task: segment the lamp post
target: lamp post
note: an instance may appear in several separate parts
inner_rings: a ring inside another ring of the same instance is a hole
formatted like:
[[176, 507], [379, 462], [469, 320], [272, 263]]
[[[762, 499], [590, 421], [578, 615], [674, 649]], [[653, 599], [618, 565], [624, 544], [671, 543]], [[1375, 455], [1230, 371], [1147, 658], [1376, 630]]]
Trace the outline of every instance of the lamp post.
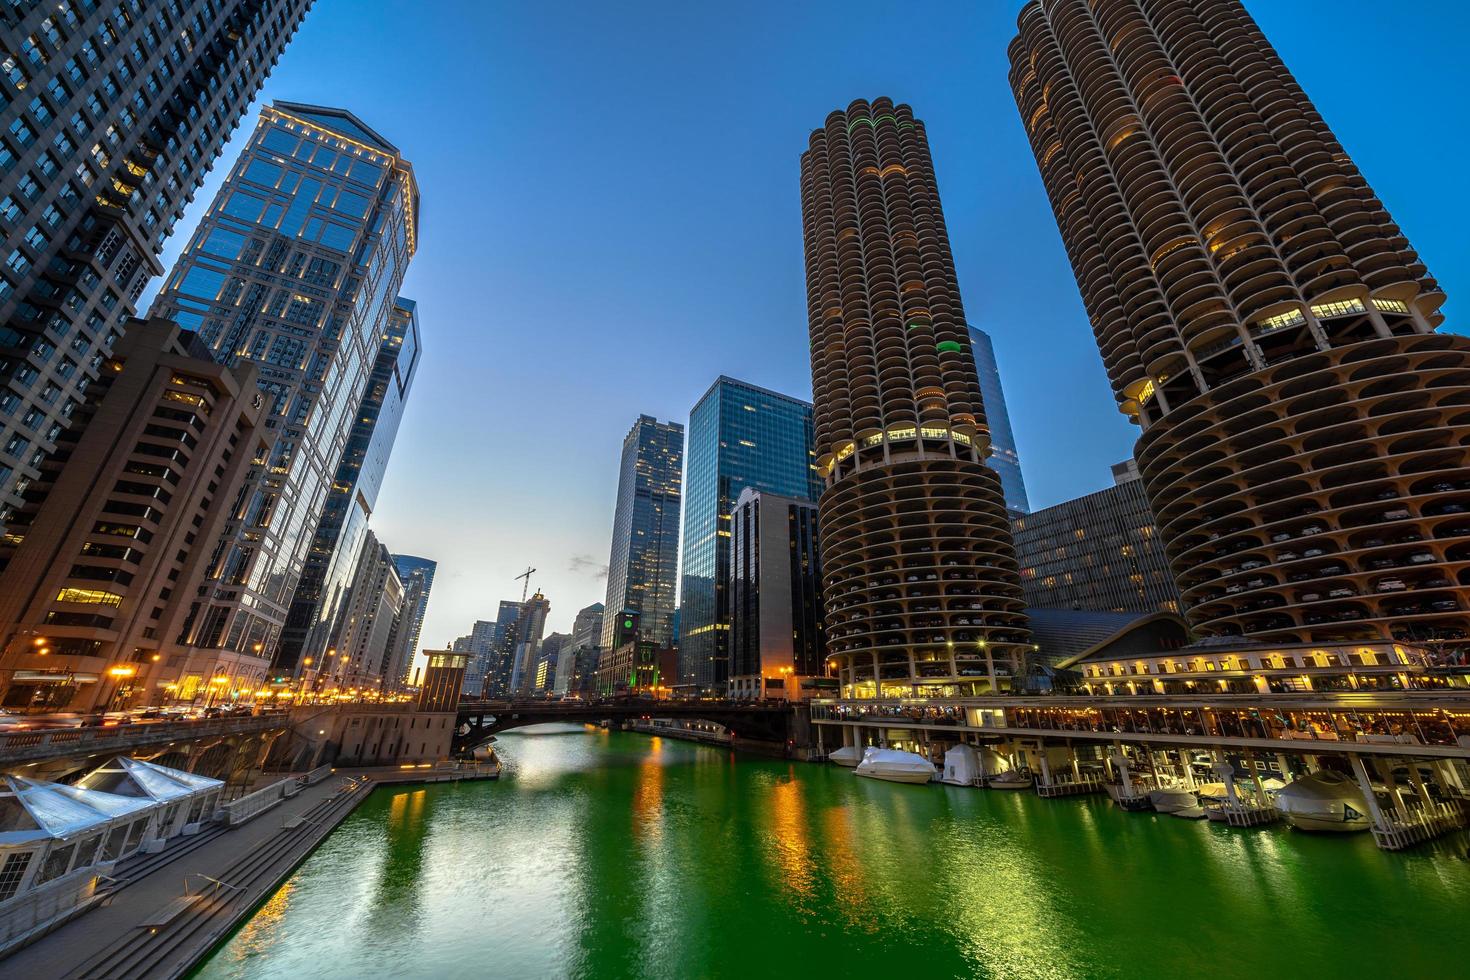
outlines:
[[136, 675], [138, 669], [134, 666], [120, 664], [107, 669], [107, 674], [114, 679], [113, 689], [104, 707], [104, 713], [112, 711], [126, 680]]

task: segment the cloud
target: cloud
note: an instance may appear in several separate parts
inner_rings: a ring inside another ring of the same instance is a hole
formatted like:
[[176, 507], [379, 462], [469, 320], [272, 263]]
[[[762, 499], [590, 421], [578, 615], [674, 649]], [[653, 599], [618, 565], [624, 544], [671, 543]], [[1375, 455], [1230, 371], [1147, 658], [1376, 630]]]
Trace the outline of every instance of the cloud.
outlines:
[[590, 554], [576, 554], [570, 558], [568, 571], [575, 574], [590, 574], [598, 578], [606, 578], [609, 572], [608, 566], [595, 560]]

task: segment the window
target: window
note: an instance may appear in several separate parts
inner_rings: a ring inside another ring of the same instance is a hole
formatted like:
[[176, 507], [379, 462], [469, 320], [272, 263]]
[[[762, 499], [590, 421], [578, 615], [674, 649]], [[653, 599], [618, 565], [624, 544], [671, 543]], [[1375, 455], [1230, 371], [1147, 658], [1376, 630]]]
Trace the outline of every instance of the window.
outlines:
[[113, 606], [119, 606], [123, 598], [121, 595], [103, 590], [97, 590], [68, 587], [63, 587], [57, 594], [56, 601]]

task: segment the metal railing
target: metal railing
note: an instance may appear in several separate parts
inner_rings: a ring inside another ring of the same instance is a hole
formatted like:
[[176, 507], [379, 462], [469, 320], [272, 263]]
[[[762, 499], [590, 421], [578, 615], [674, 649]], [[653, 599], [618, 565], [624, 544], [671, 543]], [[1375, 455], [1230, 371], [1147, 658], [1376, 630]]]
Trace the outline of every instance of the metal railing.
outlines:
[[193, 721], [35, 730], [0, 734], [0, 765], [77, 754], [90, 754], [111, 751], [123, 752], [134, 747], [212, 736], [258, 732], [283, 727], [288, 724], [286, 712], [249, 716], [227, 717]]

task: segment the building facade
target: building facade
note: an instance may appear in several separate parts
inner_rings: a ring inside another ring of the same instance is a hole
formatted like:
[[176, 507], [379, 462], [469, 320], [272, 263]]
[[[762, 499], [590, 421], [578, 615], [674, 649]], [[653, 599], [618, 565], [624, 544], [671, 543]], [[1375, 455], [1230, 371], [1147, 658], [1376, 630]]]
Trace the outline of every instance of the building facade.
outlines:
[[1000, 476], [1006, 507], [1013, 515], [1028, 513], [1030, 508], [997, 361], [991, 339], [986, 332], [972, 325], [969, 329], [969, 337], [978, 375], [986, 419], [991, 433], [991, 453], [985, 462]]
[[391, 314], [343, 452], [328, 492], [288, 615], [273, 665], [275, 672], [300, 673], [302, 656], [319, 659], [339, 632], [343, 605], [393, 446], [418, 363], [420, 347], [416, 303], [399, 296]]
[[319, 686], [361, 690], [382, 686], [384, 672], [392, 663], [393, 639], [403, 607], [404, 591], [390, 554], [372, 532], [368, 530], [349, 587], [334, 645], [322, 653], [321, 669], [317, 673]]
[[555, 685], [561, 657], [564, 651], [570, 654], [568, 643], [571, 635], [554, 632], [544, 638], [538, 650], [532, 692], [538, 695], [555, 694]]
[[748, 488], [741, 492], [732, 511], [730, 547], [730, 673], [727, 693], [734, 698], [799, 698], [835, 693], [835, 680], [828, 691], [825, 631], [822, 611], [820, 546], [818, 505], [813, 500], [792, 498]]
[[68, 1], [3, 5], [0, 15], [0, 233], [0, 425], [0, 527], [15, 508], [106, 361], [147, 283], [162, 271], [156, 255], [310, 6], [310, 0], [153, 0], [126, 4]]
[[157, 703], [256, 690], [266, 675], [261, 658], [195, 650], [178, 641], [188, 608], [204, 578], [212, 539], [226, 524], [229, 507], [268, 436], [254, 365], [218, 365], [192, 334], [165, 320], [131, 322], [104, 365], [75, 426], [58, 436], [61, 453], [44, 462], [0, 547], [0, 689], [0, 703], [10, 710], [102, 710], [110, 706]]
[[571, 633], [558, 660], [554, 692], [561, 695], [587, 693], [592, 689], [601, 648], [600, 644], [603, 628], [604, 603], [595, 603], [580, 610], [575, 617]]
[[405, 687], [411, 679], [412, 666], [418, 651], [424, 619], [437, 565], [431, 560], [402, 554], [391, 556], [394, 566], [404, 587], [404, 608], [395, 637], [393, 653], [384, 675], [384, 689], [389, 690]]
[[1179, 611], [1179, 597], [1141, 480], [1125, 463], [1114, 468], [1115, 486], [1026, 515], [1014, 515], [1012, 526], [1023, 592], [1028, 606], [1106, 612]]
[[729, 593], [731, 513], [736, 500], [746, 487], [813, 501], [819, 496], [822, 484], [815, 471], [812, 447], [812, 404], [723, 376], [717, 379], [691, 411], [687, 443], [687, 477], [684, 489], [684, 517], [680, 603], [680, 683], [693, 689], [719, 691], [729, 677], [730, 607]]
[[456, 639], [453, 649], [471, 654], [467, 664], [463, 689], [468, 695], [479, 697], [483, 691], [486, 679], [490, 672], [496, 655], [498, 631], [495, 621], [480, 620], [475, 622], [469, 635], [462, 638], [463, 645]]
[[550, 603], [539, 590], [522, 604], [513, 632], [514, 644], [510, 664], [510, 674], [507, 686], [508, 693], [513, 696], [524, 696], [533, 693], [536, 676], [536, 667], [543, 636], [546, 620], [550, 612]]
[[312, 544], [315, 528], [351, 430], [414, 246], [418, 195], [412, 171], [397, 149], [346, 110], [279, 102], [263, 110], [257, 127], [153, 306], [155, 312], [194, 330], [222, 362], [256, 361], [275, 441], [249, 480], [211, 564], [209, 585], [190, 624], [190, 642], [204, 649], [261, 650], [271, 658]]
[[848, 697], [934, 694], [992, 688], [1018, 666], [1029, 640], [1000, 478], [985, 463], [990, 437], [925, 132], [908, 107], [880, 98], [831, 113], [800, 160], [815, 417], [815, 452], [826, 487], [821, 499], [822, 553], [828, 646]]
[[[662, 423], [649, 416], [640, 416], [625, 438], [621, 458], [605, 608], [609, 610], [638, 612], [642, 630], [656, 646], [669, 646], [677, 582], [678, 543], [681, 507], [684, 428], [676, 422]], [[611, 648], [611, 617], [604, 624], [603, 648]]]
[[1021, 10], [1009, 75], [1120, 409], [1142, 428], [1135, 456], [1192, 627], [1205, 636], [1243, 635], [1279, 643], [1383, 639], [1460, 641], [1470, 629], [1466, 569], [1470, 567], [1470, 448], [1462, 407], [1470, 395], [1470, 338], [1435, 334], [1445, 296], [1297, 82], [1238, 0], [1199, 3], [1033, 0]]

